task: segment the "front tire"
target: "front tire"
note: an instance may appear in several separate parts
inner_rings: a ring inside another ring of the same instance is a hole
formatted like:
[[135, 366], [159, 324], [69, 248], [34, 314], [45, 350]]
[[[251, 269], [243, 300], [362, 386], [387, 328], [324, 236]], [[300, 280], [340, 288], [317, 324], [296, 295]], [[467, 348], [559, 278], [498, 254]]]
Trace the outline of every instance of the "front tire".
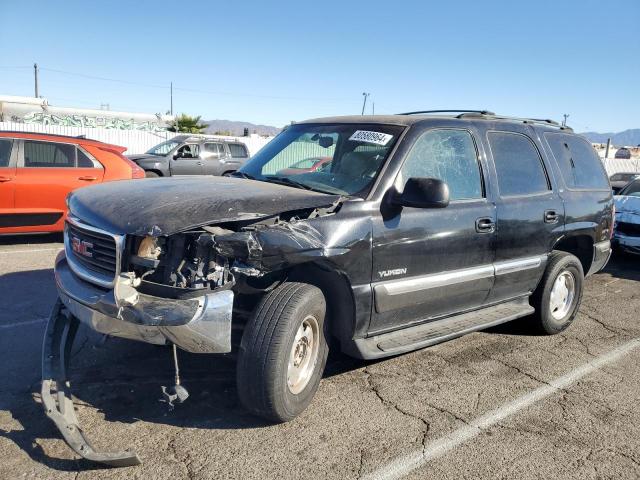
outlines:
[[148, 178], [157, 178], [161, 176], [156, 172], [152, 171], [145, 171], [145, 177]]
[[294, 418], [307, 408], [316, 392], [325, 367], [328, 353], [325, 328], [326, 303], [321, 290], [309, 284], [286, 282], [277, 288], [265, 295], [258, 305], [242, 336], [237, 367], [237, 386], [240, 399], [244, 406], [253, 413], [274, 422], [285, 422]]
[[549, 257], [548, 263], [540, 284], [532, 296], [532, 305], [537, 311], [534, 315], [536, 329], [541, 333], [550, 335], [559, 333], [566, 329], [573, 321], [578, 311], [583, 293], [584, 274], [582, 264], [578, 258], [568, 253], [554, 250]]

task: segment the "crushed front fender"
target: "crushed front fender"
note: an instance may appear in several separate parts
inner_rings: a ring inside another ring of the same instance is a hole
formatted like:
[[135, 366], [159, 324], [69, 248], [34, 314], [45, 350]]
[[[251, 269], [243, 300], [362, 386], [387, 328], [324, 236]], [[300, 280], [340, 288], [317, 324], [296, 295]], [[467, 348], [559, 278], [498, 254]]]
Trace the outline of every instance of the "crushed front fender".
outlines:
[[96, 451], [87, 438], [79, 423], [72, 398], [70, 383], [67, 376], [67, 369], [73, 343], [79, 323], [64, 307], [58, 299], [53, 309], [48, 322], [43, 344], [42, 361], [42, 378], [41, 399], [46, 414], [54, 423], [70, 447], [79, 455], [85, 459], [112, 467], [124, 467], [138, 465], [142, 463], [136, 453], [127, 451], [110, 453]]

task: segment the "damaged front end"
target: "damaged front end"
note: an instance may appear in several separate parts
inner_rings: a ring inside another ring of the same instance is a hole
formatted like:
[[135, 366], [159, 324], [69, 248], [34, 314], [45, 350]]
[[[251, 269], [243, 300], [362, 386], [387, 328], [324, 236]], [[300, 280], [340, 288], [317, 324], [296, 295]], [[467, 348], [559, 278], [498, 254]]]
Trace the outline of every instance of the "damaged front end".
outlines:
[[119, 235], [95, 228], [70, 215], [65, 230], [65, 250], [56, 258], [55, 277], [60, 300], [54, 309], [48, 326], [43, 354], [42, 398], [46, 413], [52, 419], [74, 451], [85, 458], [111, 466], [137, 465], [140, 461], [134, 453], [107, 454], [96, 452], [85, 437], [75, 415], [66, 370], [71, 344], [80, 321], [99, 333], [161, 345], [171, 344], [191, 353], [229, 353], [232, 349], [232, 327], [235, 321], [241, 325], [259, 295], [285, 281], [287, 268], [321, 257], [340, 255], [348, 249], [332, 246], [312, 224], [314, 218], [334, 213], [341, 203], [337, 201], [326, 207], [309, 209], [256, 219], [201, 226], [164, 236], [151, 227], [146, 235]]

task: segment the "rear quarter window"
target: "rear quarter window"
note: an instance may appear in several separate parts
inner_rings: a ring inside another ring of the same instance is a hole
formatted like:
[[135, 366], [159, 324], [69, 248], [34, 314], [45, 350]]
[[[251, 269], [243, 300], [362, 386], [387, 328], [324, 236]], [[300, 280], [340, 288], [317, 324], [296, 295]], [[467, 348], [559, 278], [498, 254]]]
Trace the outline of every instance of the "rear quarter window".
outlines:
[[232, 158], [241, 158], [248, 157], [246, 146], [242, 144], [227, 144], [231, 153]]
[[77, 148], [77, 167], [82, 168], [95, 168], [96, 166], [91, 158], [81, 150]]
[[594, 148], [584, 139], [575, 135], [546, 132], [544, 136], [557, 162], [566, 185], [569, 189], [585, 189], [608, 190], [610, 186], [605, 170]]

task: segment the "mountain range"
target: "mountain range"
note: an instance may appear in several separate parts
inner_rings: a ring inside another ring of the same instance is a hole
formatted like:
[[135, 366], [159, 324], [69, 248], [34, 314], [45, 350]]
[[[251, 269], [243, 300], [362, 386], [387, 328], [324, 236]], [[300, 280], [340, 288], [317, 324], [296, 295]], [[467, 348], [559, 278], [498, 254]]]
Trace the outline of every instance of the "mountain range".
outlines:
[[[204, 121], [207, 125], [206, 133], [212, 134], [216, 133], [234, 136], [243, 136], [245, 128], [248, 128], [250, 135], [254, 133], [265, 136], [272, 136], [276, 135], [282, 130], [278, 127], [242, 121], [236, 121], [215, 119]], [[598, 133], [600, 132], [585, 132], [580, 134], [593, 143], [606, 143], [609, 137], [614, 146], [635, 146], [640, 145], [640, 128], [638, 129], [630, 129], [620, 132]]]
[[631, 129], [620, 132], [612, 133], [585, 132], [580, 134], [593, 143], [606, 143], [608, 138], [611, 138], [611, 143], [615, 146], [635, 146], [640, 145], [640, 129]]
[[279, 133], [281, 129], [277, 127], [265, 125], [254, 124], [249, 122], [240, 121], [220, 120], [217, 119], [213, 120], [206, 120], [202, 122], [208, 125], [205, 133], [212, 134], [224, 134], [234, 136], [242, 136], [245, 128], [249, 128], [249, 134], [255, 133], [259, 135], [268, 136], [273, 136]]

